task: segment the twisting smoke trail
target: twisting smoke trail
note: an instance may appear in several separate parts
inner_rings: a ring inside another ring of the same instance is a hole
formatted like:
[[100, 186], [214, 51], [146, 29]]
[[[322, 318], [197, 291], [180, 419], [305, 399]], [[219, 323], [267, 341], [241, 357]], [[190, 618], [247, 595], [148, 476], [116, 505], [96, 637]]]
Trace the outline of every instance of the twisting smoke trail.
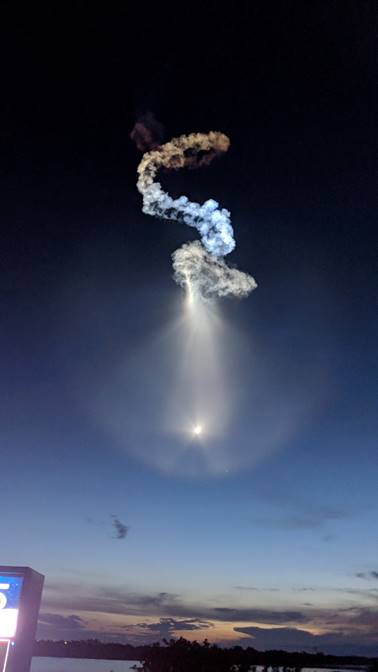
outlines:
[[[170, 169], [176, 169], [188, 166], [193, 167], [195, 155], [202, 151], [212, 151], [214, 155], [228, 150], [229, 140], [224, 134], [214, 132], [207, 134], [193, 134], [176, 138], [154, 150], [145, 154], [138, 168], [139, 177], [137, 186], [143, 197], [143, 212], [161, 218], [174, 219], [183, 221], [190, 226], [196, 227], [201, 235], [202, 243], [210, 254], [222, 256], [232, 251], [235, 246], [229, 211], [219, 208], [219, 204], [211, 198], [202, 204], [190, 202], [186, 196], [182, 196], [177, 199], [173, 199], [163, 191], [161, 186], [155, 179], [158, 170], [163, 166]], [[185, 154], [189, 149], [192, 153], [189, 157]]]
[[202, 245], [198, 243], [187, 244], [173, 254], [174, 279], [183, 287], [195, 287], [204, 297], [233, 295], [239, 297], [247, 296], [257, 285], [254, 279], [247, 274], [228, 267], [222, 257], [234, 250], [235, 244], [229, 211], [220, 207], [217, 201], [210, 199], [201, 204], [189, 201], [185, 195], [173, 200], [163, 189], [159, 182], [155, 181], [156, 174], [161, 167], [176, 169], [184, 167], [192, 168], [209, 164], [214, 157], [227, 151], [230, 144], [229, 138], [221, 133], [212, 131], [207, 134], [194, 133], [187, 136], [183, 135], [145, 154], [138, 168], [139, 179], [136, 185], [143, 196], [143, 212], [157, 217], [182, 221], [190, 226], [197, 228], [201, 236]]

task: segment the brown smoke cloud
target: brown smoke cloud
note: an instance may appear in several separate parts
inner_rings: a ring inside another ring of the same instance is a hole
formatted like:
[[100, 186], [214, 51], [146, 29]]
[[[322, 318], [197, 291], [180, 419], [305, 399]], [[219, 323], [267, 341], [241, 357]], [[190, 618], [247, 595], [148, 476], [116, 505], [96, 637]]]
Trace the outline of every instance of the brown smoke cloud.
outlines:
[[139, 151], [144, 152], [157, 148], [162, 142], [164, 138], [164, 127], [155, 117], [152, 111], [147, 111], [138, 118], [130, 134], [130, 138], [135, 144]]

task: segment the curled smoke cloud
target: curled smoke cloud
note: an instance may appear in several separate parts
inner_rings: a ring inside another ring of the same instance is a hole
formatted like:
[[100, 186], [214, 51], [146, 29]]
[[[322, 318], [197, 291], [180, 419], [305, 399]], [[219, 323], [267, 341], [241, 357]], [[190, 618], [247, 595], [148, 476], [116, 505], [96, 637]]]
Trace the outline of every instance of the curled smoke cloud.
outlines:
[[172, 254], [175, 281], [182, 287], [195, 287], [204, 298], [211, 298], [215, 296], [223, 297], [231, 295], [240, 298], [244, 298], [257, 286], [253, 277], [234, 268], [229, 268], [222, 257], [215, 257], [207, 253], [199, 241], [195, 241], [184, 245]]
[[207, 134], [196, 133], [180, 136], [144, 155], [138, 169], [139, 178], [137, 184], [138, 190], [143, 194], [143, 212], [157, 217], [182, 221], [188, 225], [197, 228], [201, 236], [201, 243], [186, 244], [172, 255], [176, 281], [182, 286], [194, 287], [206, 297], [234, 295], [240, 297], [247, 296], [257, 285], [254, 279], [247, 274], [228, 267], [221, 258], [233, 250], [235, 245], [229, 210], [220, 207], [217, 201], [210, 199], [201, 204], [189, 201], [185, 195], [173, 200], [162, 188], [159, 182], [154, 181], [159, 168], [178, 169], [184, 167], [192, 168], [210, 163], [214, 157], [227, 151], [230, 144], [229, 138], [221, 133], [212, 131]]

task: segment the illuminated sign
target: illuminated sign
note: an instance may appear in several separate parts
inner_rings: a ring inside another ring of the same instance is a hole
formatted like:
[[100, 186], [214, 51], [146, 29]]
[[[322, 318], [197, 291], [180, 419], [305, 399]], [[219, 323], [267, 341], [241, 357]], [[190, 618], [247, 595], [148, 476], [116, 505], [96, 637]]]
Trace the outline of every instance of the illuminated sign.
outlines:
[[0, 638], [13, 638], [16, 634], [19, 609], [20, 600], [23, 583], [23, 576], [4, 576], [0, 574]]
[[38, 616], [44, 577], [28, 567], [0, 566], [0, 672], [30, 672], [31, 660], [32, 660]]

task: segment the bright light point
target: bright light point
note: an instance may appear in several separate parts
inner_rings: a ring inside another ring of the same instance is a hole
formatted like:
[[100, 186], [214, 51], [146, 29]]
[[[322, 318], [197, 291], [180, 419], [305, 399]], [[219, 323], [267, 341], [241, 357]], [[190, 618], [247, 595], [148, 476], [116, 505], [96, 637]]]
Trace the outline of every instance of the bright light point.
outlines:
[[202, 433], [202, 426], [200, 425], [195, 425], [193, 429], [193, 434], [196, 436], [200, 436]]

